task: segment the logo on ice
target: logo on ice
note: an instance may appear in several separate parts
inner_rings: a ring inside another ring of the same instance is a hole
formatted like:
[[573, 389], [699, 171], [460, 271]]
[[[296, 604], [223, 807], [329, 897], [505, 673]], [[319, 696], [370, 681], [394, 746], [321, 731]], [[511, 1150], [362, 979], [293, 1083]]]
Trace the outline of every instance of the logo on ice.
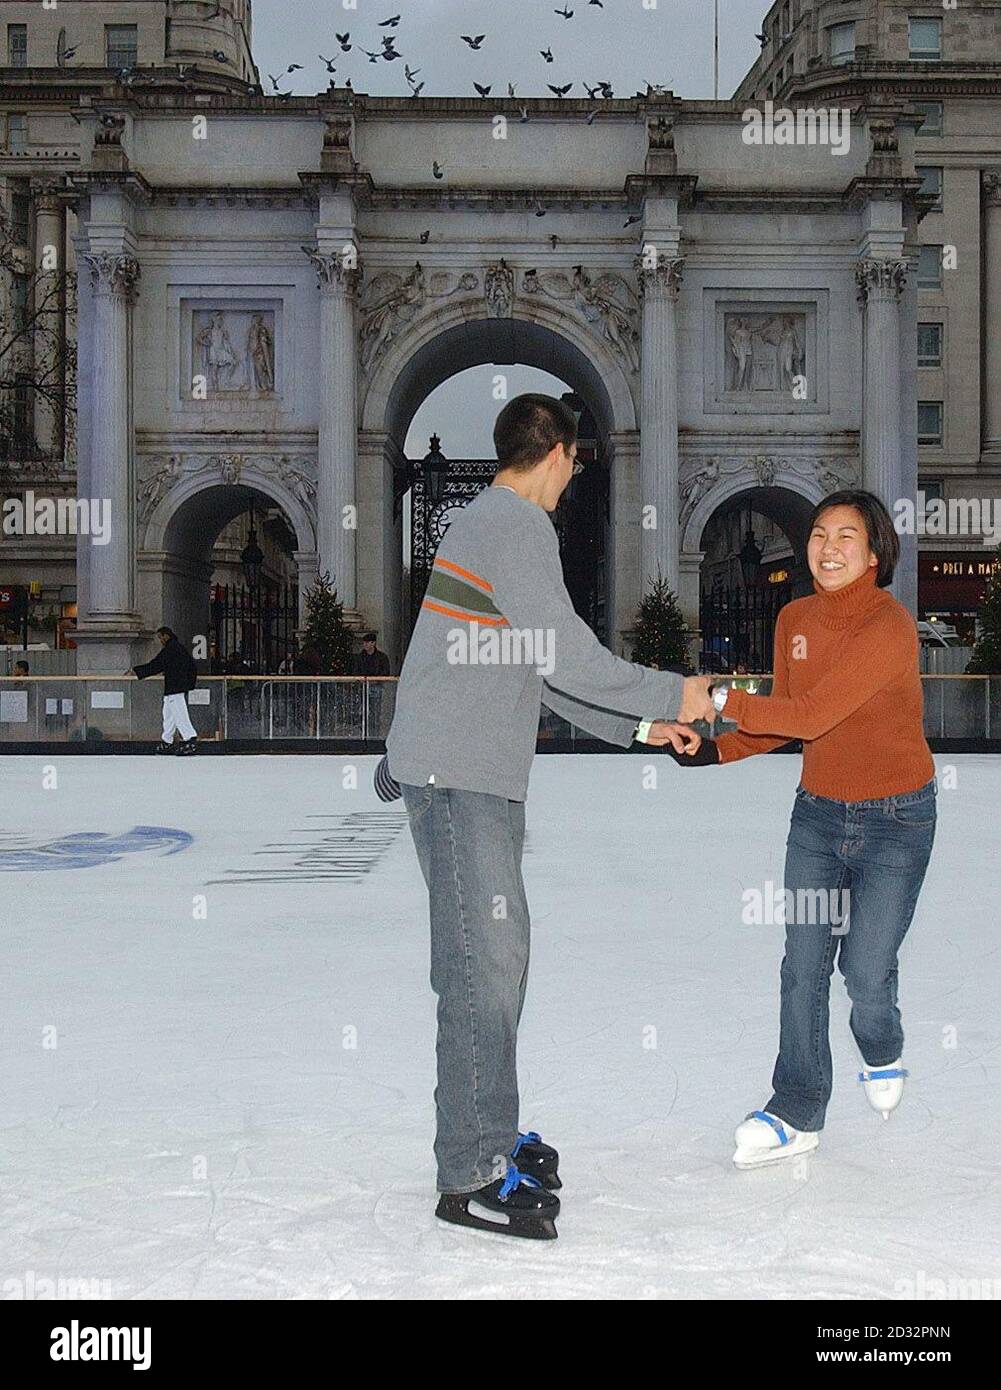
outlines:
[[447, 634], [447, 661], [454, 665], [534, 665], [542, 676], [551, 675], [554, 669], [554, 656], [555, 634], [553, 630], [485, 627], [472, 621], [467, 628], [452, 628]]

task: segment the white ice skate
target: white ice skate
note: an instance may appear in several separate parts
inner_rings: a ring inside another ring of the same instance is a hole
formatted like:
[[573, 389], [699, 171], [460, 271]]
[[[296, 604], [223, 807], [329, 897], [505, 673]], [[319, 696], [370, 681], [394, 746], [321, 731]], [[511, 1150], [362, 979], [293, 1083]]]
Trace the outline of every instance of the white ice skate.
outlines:
[[734, 1165], [740, 1169], [748, 1169], [772, 1163], [817, 1149], [819, 1142], [819, 1132], [798, 1131], [786, 1122], [767, 1112], [759, 1110], [751, 1113], [735, 1130], [736, 1151], [733, 1157]]
[[902, 1058], [886, 1067], [867, 1069], [859, 1073], [859, 1082], [863, 1084], [868, 1099], [873, 1108], [882, 1113], [884, 1120], [888, 1120], [890, 1114], [899, 1104], [903, 1096], [904, 1080], [909, 1073], [902, 1067]]

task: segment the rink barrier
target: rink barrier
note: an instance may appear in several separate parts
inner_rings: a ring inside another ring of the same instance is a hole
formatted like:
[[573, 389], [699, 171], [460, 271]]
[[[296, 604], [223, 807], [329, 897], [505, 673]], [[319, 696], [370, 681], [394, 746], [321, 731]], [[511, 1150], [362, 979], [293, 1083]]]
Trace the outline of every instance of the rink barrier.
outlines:
[[[375, 750], [382, 747], [394, 713], [397, 677], [205, 677], [189, 696], [189, 711], [202, 747], [217, 746], [219, 751], [306, 751]], [[161, 729], [162, 681], [139, 681], [133, 677], [44, 675], [0, 678], [0, 751], [35, 751], [50, 747], [81, 752], [146, 751], [158, 742]], [[1001, 751], [1001, 676], [933, 675], [923, 675], [926, 737], [936, 751]], [[609, 747], [544, 709], [537, 738], [539, 752], [609, 751]], [[770, 689], [770, 675], [740, 677], [741, 684], [754, 682], [763, 694]]]

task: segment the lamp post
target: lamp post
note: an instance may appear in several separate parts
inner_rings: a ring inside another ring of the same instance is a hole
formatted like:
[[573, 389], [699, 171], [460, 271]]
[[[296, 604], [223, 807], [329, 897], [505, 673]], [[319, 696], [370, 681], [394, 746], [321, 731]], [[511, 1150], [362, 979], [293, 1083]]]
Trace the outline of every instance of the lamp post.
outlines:
[[435, 434], [430, 437], [430, 449], [421, 464], [430, 506], [427, 513], [429, 525], [434, 510], [440, 503], [444, 496], [449, 466], [448, 461], [440, 450], [441, 439]]

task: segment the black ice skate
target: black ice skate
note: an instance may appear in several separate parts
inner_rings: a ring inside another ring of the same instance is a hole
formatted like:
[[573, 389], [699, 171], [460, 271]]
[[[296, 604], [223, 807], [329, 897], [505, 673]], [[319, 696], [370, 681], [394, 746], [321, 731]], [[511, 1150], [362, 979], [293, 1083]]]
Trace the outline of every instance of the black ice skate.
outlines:
[[196, 750], [198, 741], [196, 736], [190, 739], [182, 741], [178, 749], [178, 756], [185, 756], [193, 754]]
[[520, 1133], [512, 1152], [512, 1160], [521, 1172], [539, 1180], [544, 1188], [551, 1190], [559, 1190], [563, 1186], [558, 1174], [559, 1156], [557, 1149], [542, 1142], [541, 1136], [533, 1131], [526, 1133]]
[[557, 1239], [555, 1220], [560, 1210], [560, 1201], [537, 1180], [522, 1173], [511, 1164], [505, 1177], [471, 1193], [441, 1194], [436, 1209], [436, 1216], [451, 1223], [507, 1235], [535, 1239]]
[[163, 740], [160, 740], [155, 751], [159, 755], [169, 755], [174, 753], [174, 745]]

